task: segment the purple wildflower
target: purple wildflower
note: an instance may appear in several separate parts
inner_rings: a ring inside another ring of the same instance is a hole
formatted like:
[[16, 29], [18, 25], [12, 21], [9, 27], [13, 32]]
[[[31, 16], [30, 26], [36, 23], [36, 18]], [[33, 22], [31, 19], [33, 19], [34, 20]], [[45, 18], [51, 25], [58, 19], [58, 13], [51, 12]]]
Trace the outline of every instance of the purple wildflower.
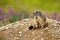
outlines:
[[22, 16], [21, 19], [22, 21], [24, 18], [24, 16]]
[[57, 13], [53, 13], [51, 17], [53, 19], [57, 19], [55, 18], [59, 15]]
[[4, 17], [8, 17], [7, 18], [9, 17], [9, 13], [8, 12], [4, 12]]
[[0, 16], [0, 20], [1, 19], [4, 17]]
[[30, 15], [28, 12], [28, 15], [27, 13], [29, 19]]
[[48, 14], [44, 14], [44, 16], [48, 17]]
[[17, 16], [20, 15], [16, 12], [13, 12], [12, 15], [13, 16]]
[[9, 12], [4, 12], [5, 15], [9, 14], [7, 13]]
[[11, 9], [10, 7], [9, 12], [13, 12], [14, 11], [12, 7]]
[[56, 20], [60, 21], [60, 17]]
[[21, 16], [21, 20], [25, 19], [24, 18], [24, 14], [22, 12]]
[[2, 8], [0, 8], [0, 13], [2, 13]]
[[58, 15], [57, 18], [58, 21], [60, 21], [60, 15]]

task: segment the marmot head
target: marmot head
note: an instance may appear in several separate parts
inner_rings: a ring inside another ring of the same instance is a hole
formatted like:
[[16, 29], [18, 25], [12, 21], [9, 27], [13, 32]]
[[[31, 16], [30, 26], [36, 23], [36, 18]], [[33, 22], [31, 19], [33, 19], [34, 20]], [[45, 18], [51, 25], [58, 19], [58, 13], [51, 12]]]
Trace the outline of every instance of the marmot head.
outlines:
[[35, 16], [40, 16], [41, 18], [42, 14], [39, 10], [36, 11], [34, 11], [33, 14]]
[[34, 10], [33, 15], [36, 16], [36, 20], [38, 15], [43, 21], [46, 21], [46, 17], [38, 10], [36, 11], [35, 12]]

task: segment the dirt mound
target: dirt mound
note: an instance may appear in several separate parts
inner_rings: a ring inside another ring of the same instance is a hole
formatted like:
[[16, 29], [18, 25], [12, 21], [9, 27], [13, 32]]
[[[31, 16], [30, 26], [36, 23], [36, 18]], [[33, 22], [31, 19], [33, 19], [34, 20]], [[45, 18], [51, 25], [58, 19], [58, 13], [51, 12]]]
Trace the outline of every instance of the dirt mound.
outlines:
[[60, 40], [60, 22], [59, 22], [55, 20], [49, 19], [49, 23], [47, 27], [41, 29], [39, 28], [40, 29], [35, 29], [29, 30], [29, 28], [31, 25], [35, 25], [34, 24], [33, 20], [34, 21], [33, 19], [25, 19], [21, 21], [18, 21], [14, 23], [9, 24], [0, 28], [0, 40]]

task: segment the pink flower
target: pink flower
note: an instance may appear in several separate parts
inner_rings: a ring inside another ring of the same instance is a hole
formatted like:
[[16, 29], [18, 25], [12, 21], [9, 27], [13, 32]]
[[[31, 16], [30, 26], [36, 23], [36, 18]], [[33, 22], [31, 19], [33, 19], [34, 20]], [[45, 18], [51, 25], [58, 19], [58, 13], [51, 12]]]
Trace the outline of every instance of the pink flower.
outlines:
[[47, 17], [48, 17], [48, 14], [43, 14]]
[[4, 17], [0, 16], [0, 20], [1, 19]]
[[12, 7], [11, 9], [10, 7], [9, 12], [13, 12], [14, 11]]
[[2, 8], [0, 8], [0, 13], [2, 13]]
[[53, 13], [51, 16], [52, 19], [56, 19], [58, 15], [57, 13]]

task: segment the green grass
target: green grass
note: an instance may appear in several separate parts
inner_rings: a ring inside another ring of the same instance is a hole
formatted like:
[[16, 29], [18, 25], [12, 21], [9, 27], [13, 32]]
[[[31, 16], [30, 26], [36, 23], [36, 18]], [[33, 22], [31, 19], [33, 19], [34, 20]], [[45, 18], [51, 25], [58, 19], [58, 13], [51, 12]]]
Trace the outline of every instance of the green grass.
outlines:
[[[8, 0], [6, 1], [7, 3], [6, 5], [3, 6], [3, 8], [4, 10], [7, 10], [8, 8], [13, 7], [15, 11], [26, 10], [29, 11], [31, 13], [33, 11], [38, 9], [42, 11], [48, 11], [48, 12], [52, 12], [53, 11], [53, 12], [55, 11], [55, 12], [60, 12], [60, 0]], [[6, 9], [7, 8], [7, 9]]]

